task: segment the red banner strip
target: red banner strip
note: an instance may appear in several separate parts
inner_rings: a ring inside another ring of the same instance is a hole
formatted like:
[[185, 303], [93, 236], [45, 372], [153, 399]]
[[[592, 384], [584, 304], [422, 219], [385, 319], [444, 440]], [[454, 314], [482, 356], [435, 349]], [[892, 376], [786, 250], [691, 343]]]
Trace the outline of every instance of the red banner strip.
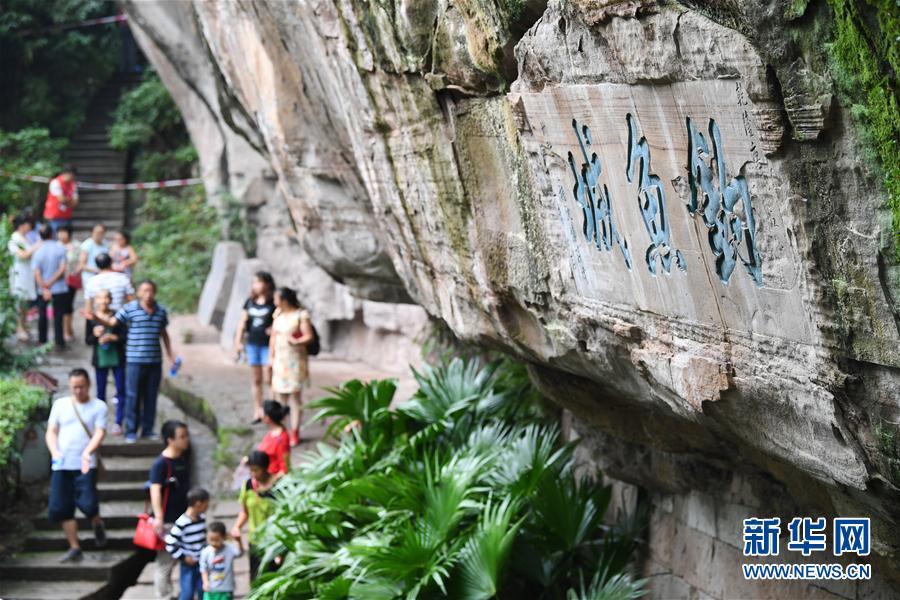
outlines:
[[[85, 190], [98, 190], [105, 191], [128, 190], [153, 189], [176, 187], [182, 187], [202, 184], [202, 178], [189, 178], [187, 179], [176, 179], [151, 182], [119, 183], [105, 183], [97, 182], [75, 181], [78, 188]], [[0, 174], [7, 177], [42, 183], [49, 183], [50, 177], [34, 175], [19, 174], [4, 170], [0, 170]]]

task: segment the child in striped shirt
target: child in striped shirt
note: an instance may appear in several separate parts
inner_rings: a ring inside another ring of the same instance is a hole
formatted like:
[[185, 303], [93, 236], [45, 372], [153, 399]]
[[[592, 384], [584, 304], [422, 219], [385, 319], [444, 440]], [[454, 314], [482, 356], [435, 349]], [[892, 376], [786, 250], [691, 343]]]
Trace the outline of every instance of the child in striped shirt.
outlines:
[[209, 506], [209, 494], [205, 489], [197, 487], [188, 491], [187, 497], [188, 507], [185, 513], [178, 517], [169, 533], [165, 537], [166, 549], [173, 559], [180, 562], [180, 589], [179, 600], [201, 600], [203, 595], [201, 574], [199, 566], [200, 554], [206, 542], [207, 533], [205, 514]]

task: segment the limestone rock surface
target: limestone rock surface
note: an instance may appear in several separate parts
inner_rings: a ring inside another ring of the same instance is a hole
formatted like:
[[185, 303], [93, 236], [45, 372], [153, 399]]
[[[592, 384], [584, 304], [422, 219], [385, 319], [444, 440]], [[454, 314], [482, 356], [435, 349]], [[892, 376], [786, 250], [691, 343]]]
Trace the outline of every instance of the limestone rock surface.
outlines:
[[[369, 300], [410, 300], [466, 338], [528, 360], [539, 386], [572, 413], [572, 430], [584, 438], [585, 459], [602, 466], [610, 476], [649, 488], [654, 504], [648, 573], [666, 572], [653, 595], [727, 598], [729, 582], [686, 572], [695, 561], [660, 551], [677, 540], [686, 553], [696, 532], [710, 550], [709, 568], [736, 569], [735, 537], [748, 516], [863, 515], [873, 518], [876, 582], [790, 587], [809, 597], [890, 597], [900, 539], [900, 337], [896, 275], [877, 165], [868, 164], [848, 111], [834, 94], [827, 66], [811, 60], [799, 40], [830, 17], [823, 2], [803, 19], [786, 19], [776, 0], [670, 2], [604, 0], [361, 2], [356, 0], [254, 3], [197, 1], [177, 4], [191, 25], [166, 23], [138, 2], [125, 4], [141, 26], [197, 46], [219, 75], [215, 95], [235, 104], [210, 104], [211, 119], [248, 132], [240, 140], [270, 164], [279, 190], [260, 244], [271, 257], [304, 252], [302, 262]], [[174, 50], [160, 46], [152, 61], [163, 69]], [[276, 228], [292, 229], [296, 237], [273, 233]]]

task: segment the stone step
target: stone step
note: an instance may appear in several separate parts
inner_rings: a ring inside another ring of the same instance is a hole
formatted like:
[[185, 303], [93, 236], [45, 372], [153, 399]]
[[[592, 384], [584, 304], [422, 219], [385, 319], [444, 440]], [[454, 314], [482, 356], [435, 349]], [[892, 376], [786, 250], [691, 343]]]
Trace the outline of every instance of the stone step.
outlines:
[[[100, 513], [108, 529], [134, 529], [137, 522], [137, 515], [144, 512], [146, 505], [144, 500], [138, 501], [123, 501], [103, 502], [100, 506]], [[61, 532], [60, 524], [53, 522], [49, 522], [46, 513], [32, 520], [36, 530], [53, 530]], [[87, 532], [91, 530], [90, 521], [79, 514], [77, 519], [79, 530]]]
[[74, 164], [78, 172], [78, 179], [89, 182], [112, 183], [121, 182], [125, 182], [126, 178], [126, 169], [124, 164], [105, 164], [87, 165], [76, 163]]
[[99, 168], [105, 171], [126, 173], [126, 166], [123, 157], [115, 155], [110, 157], [102, 156], [89, 156], [69, 159], [76, 167], [78, 171], [78, 179], [84, 179], [83, 175], [92, 173]]
[[140, 501], [145, 499], [147, 495], [141, 484], [130, 481], [100, 481], [97, 486], [98, 497], [101, 503], [113, 501]]
[[82, 165], [86, 166], [111, 163], [118, 164], [124, 161], [123, 155], [114, 150], [96, 150], [88, 148], [70, 151], [65, 159], [74, 164], [76, 168], [80, 168]]
[[[60, 529], [46, 529], [44, 530], [36, 530], [31, 533], [26, 541], [24, 550], [28, 552], [63, 552], [69, 547]], [[106, 550], [134, 550], [133, 544], [134, 528], [107, 529], [108, 545]], [[90, 551], [96, 551], [92, 529], [79, 530], [79, 538], [83, 549]]]
[[78, 220], [96, 222], [105, 222], [109, 220], [119, 221], [123, 220], [126, 213], [122, 204], [117, 202], [106, 205], [102, 205], [98, 203], [93, 203], [86, 207], [79, 206], [75, 211], [78, 216]]
[[[80, 198], [78, 210], [85, 206], [113, 204], [120, 202], [125, 203], [126, 191], [122, 189], [116, 190], [83, 190], [79, 192]], [[117, 183], [115, 182], [107, 182], [110, 183]]]
[[104, 458], [104, 465], [106, 469], [106, 481], [133, 481], [142, 483], [148, 479], [149, 475], [149, 469], [153, 461], [151, 457], [132, 457], [110, 456]]
[[[92, 119], [85, 122], [82, 128], [71, 140], [71, 145], [77, 146], [84, 141], [102, 141], [107, 144], [109, 140], [108, 134], [105, 130], [97, 131], [98, 128], [103, 126], [103, 120], [99, 119]], [[108, 128], [108, 124], [105, 126]]]
[[[4, 600], [45, 600], [54, 599], [79, 600], [92, 600], [106, 598], [107, 582], [87, 581], [66, 581], [16, 580], [4, 581], [0, 585], [0, 593]], [[142, 596], [145, 600], [154, 596]]]
[[132, 444], [128, 444], [124, 442], [124, 438], [115, 438], [108, 442], [105, 442], [102, 446], [102, 452], [104, 456], [135, 457], [155, 457], [162, 452], [164, 447], [162, 443], [158, 441], [152, 441], [140, 440]]
[[70, 148], [78, 150], [84, 150], [88, 149], [93, 150], [105, 150], [109, 149], [114, 150], [108, 146], [108, 140], [104, 136], [102, 140], [98, 135], [98, 139], [91, 139], [73, 140], [70, 146]]
[[105, 149], [120, 157], [125, 157], [126, 153], [110, 146], [108, 136], [101, 131], [96, 133], [80, 134], [78, 138], [71, 141], [66, 151], [67, 155], [72, 152], [83, 151], [87, 149], [95, 150], [100, 149]]
[[109, 550], [105, 551], [85, 551], [83, 560], [76, 563], [60, 563], [61, 552], [27, 552], [21, 553], [0, 563], [0, 580], [14, 579], [21, 580], [33, 579], [45, 581], [69, 581], [73, 580], [106, 582], [110, 577], [113, 567], [130, 557], [134, 552]]
[[77, 167], [78, 161], [85, 160], [121, 160], [123, 156], [122, 153], [111, 148], [103, 148], [99, 149], [93, 148], [70, 148], [67, 153], [67, 157], [71, 162], [75, 162]]

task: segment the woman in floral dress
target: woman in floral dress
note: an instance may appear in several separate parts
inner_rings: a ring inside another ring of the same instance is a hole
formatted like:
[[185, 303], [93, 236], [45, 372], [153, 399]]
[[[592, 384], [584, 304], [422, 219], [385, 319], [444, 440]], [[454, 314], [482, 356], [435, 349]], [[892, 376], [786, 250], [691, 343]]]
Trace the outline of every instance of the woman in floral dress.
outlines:
[[314, 338], [309, 313], [301, 308], [294, 289], [284, 287], [280, 289], [274, 298], [278, 308], [272, 327], [272, 334], [270, 338], [270, 362], [272, 366], [272, 378], [271, 389], [281, 402], [290, 406], [291, 429], [289, 433], [290, 445], [295, 447], [299, 442], [299, 431], [302, 419], [301, 390], [309, 386], [309, 380], [307, 346]]

